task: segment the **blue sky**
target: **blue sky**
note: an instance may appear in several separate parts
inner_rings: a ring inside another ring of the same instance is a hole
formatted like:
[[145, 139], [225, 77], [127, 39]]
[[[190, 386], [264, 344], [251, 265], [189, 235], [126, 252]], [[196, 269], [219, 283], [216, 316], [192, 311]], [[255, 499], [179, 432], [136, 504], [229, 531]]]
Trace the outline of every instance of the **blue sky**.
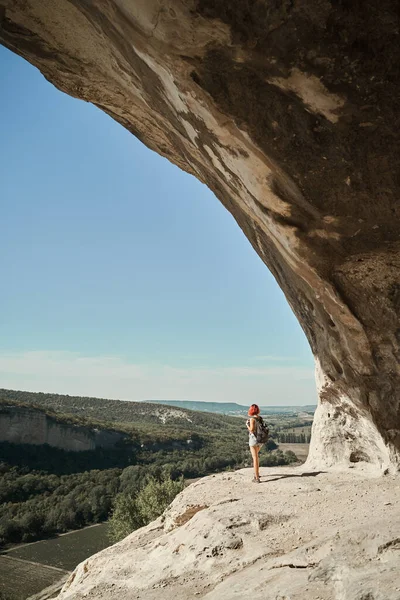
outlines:
[[278, 286], [228, 212], [206, 187], [144, 146], [118, 124], [91, 105], [63, 95], [26, 62], [0, 46], [0, 156], [2, 232], [0, 318], [0, 383], [2, 387], [136, 400], [163, 399], [252, 402], [275, 405], [313, 403], [316, 399], [312, 358], [307, 341]]

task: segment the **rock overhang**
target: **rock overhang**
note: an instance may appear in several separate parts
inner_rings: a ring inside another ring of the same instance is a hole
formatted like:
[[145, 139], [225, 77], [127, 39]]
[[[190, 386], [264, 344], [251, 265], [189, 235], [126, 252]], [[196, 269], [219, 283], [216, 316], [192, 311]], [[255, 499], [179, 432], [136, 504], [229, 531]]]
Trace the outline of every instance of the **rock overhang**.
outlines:
[[281, 286], [306, 335], [317, 361], [321, 403], [316, 415], [310, 459], [317, 465], [353, 464], [355, 456], [381, 469], [398, 468], [400, 444], [400, 403], [399, 218], [399, 122], [398, 99], [400, 83], [399, 19], [396, 0], [334, 4], [326, 0], [269, 3], [213, 0], [128, 2], [124, 0], [89, 3], [78, 1], [27, 0], [23, 4], [0, 0], [0, 41], [35, 64], [51, 82], [65, 92], [96, 104], [149, 146], [208, 185], [228, 209]]

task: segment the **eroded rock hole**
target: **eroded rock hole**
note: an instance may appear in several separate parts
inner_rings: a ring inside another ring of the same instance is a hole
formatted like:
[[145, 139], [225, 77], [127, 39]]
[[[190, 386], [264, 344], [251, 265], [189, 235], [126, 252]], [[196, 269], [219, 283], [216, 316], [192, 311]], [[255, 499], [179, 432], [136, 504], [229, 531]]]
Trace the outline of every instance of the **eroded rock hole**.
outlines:
[[367, 455], [361, 451], [353, 451], [350, 455], [348, 460], [352, 463], [365, 462], [369, 462], [369, 459]]
[[337, 374], [342, 375], [343, 373], [343, 369], [340, 364], [335, 357], [331, 356], [331, 361], [334, 368]]
[[201, 86], [201, 81], [199, 75], [194, 71], [192, 71], [190, 75], [192, 79], [197, 85]]

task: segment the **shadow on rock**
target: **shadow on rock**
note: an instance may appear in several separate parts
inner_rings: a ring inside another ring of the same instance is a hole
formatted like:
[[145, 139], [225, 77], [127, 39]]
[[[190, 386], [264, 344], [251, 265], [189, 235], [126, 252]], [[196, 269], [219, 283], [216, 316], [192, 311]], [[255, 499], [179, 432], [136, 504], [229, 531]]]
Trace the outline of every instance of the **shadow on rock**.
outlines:
[[314, 472], [307, 472], [299, 474], [274, 474], [274, 476], [272, 479], [268, 479], [265, 481], [261, 481], [261, 483], [267, 483], [275, 481], [286, 478], [291, 478], [310, 477], [314, 477], [320, 474], [327, 473], [324, 471], [316, 471]]

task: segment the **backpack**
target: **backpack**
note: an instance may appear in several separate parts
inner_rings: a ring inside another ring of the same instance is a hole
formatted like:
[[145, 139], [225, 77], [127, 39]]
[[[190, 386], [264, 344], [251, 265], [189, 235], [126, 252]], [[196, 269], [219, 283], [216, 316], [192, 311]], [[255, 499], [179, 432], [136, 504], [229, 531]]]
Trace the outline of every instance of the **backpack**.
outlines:
[[267, 442], [268, 440], [269, 433], [269, 429], [267, 425], [263, 421], [262, 417], [258, 417], [256, 420], [256, 437], [257, 443], [263, 444]]

